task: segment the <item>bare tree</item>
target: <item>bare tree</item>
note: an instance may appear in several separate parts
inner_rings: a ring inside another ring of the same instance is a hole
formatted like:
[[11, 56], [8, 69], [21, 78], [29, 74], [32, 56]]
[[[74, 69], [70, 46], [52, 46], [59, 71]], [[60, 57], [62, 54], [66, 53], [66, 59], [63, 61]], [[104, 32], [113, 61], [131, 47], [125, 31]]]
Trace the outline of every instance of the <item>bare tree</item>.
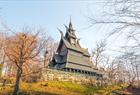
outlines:
[[44, 67], [47, 67], [55, 52], [58, 46], [58, 43], [55, 42], [53, 38], [49, 37], [46, 39], [45, 39], [43, 47], [44, 57]]
[[5, 60], [5, 55], [4, 50], [5, 42], [4, 44], [5, 38], [5, 34], [1, 32], [0, 33], [0, 64], [4, 64]]
[[104, 55], [103, 54], [105, 50], [106, 42], [104, 39], [103, 41], [101, 41], [98, 43], [96, 43], [96, 47], [94, 48], [92, 52], [92, 56], [93, 62], [94, 62], [96, 67], [98, 67], [99, 64], [100, 66], [104, 58]]
[[29, 61], [32, 60], [38, 56], [42, 48], [42, 44], [39, 40], [38, 36], [40, 31], [37, 31], [37, 32], [33, 34], [34, 33], [30, 33], [27, 31], [25, 32], [15, 33], [15, 34], [11, 36], [7, 36], [5, 41], [6, 45], [4, 49], [6, 55], [11, 63], [15, 64], [17, 68], [16, 81], [14, 90], [13, 95], [18, 95], [19, 87], [20, 79], [22, 75], [23, 71], [23, 67], [26, 63], [27, 65]]
[[42, 61], [44, 60], [40, 61], [39, 59], [34, 60], [36, 61], [32, 60], [31, 59], [29, 63], [28, 61], [28, 66], [26, 66], [27, 64], [24, 65], [23, 68], [22, 81], [29, 82], [36, 82], [41, 79], [42, 75], [41, 72], [43, 63], [42, 65]]
[[[139, 48], [140, 50], [140, 31], [139, 33], [140, 25], [140, 0], [106, 0], [106, 4], [104, 7], [103, 15], [101, 15], [100, 19], [98, 16], [98, 19], [94, 17], [89, 17], [89, 20], [92, 25], [111, 25], [112, 30], [109, 34], [109, 36], [118, 34], [119, 35], [125, 35], [127, 38], [127, 43], [130, 43], [124, 46], [128, 51], [120, 55], [119, 59], [122, 60], [118, 63], [117, 61], [117, 65], [115, 67], [117, 66], [117, 68], [121, 66], [118, 65], [123, 62], [123, 66], [122, 63], [121, 65], [125, 71], [124, 71], [126, 76], [124, 77], [128, 77], [129, 81], [133, 84], [134, 81], [138, 81], [138, 86], [139, 84], [139, 65], [140, 61], [139, 59], [140, 53]], [[115, 69], [115, 72], [121, 71], [120, 69]], [[111, 71], [111, 76], [115, 76], [116, 75], [112, 74], [112, 69]], [[114, 66], [109, 66], [112, 67]]]
[[140, 60], [140, 55], [135, 52], [131, 50], [132, 51], [127, 52], [123, 55], [122, 55], [121, 59], [123, 59], [123, 63], [125, 66], [125, 70], [129, 73], [127, 74], [128, 76], [129, 81], [128, 79], [129, 83], [129, 84], [134, 85], [140, 86], [139, 76], [140, 62], [139, 64]]
[[106, 25], [110, 25], [112, 26], [111, 29], [113, 26], [113, 29], [111, 33], [109, 33], [110, 35], [117, 34], [125, 34], [130, 39], [134, 40], [137, 44], [139, 47], [140, 45], [139, 41], [140, 33], [139, 31], [140, 27], [140, 0], [108, 0], [110, 1], [106, 0], [105, 1], [106, 5], [104, 6], [106, 10], [103, 11], [103, 15], [101, 15], [99, 19], [98, 19], [94, 17], [89, 17], [89, 20], [92, 25], [102, 24]]

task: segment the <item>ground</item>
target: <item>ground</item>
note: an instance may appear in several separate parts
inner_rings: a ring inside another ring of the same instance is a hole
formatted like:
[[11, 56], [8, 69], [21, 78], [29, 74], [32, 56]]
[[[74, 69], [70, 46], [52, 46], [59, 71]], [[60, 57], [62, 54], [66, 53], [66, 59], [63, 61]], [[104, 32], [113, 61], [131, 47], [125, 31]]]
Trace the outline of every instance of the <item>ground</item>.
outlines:
[[[21, 87], [20, 91], [20, 95], [106, 95], [112, 93], [112, 91], [117, 90], [123, 89], [122, 88], [122, 86], [117, 86], [113, 85], [115, 86], [101, 87], [93, 86], [89, 85], [85, 85], [77, 84], [69, 82], [52, 81], [47, 81], [49, 82], [44, 82], [32, 83], [28, 83], [22, 82], [20, 86]], [[10, 95], [10, 94], [13, 90], [14, 85], [9, 84], [9, 85], [4, 86], [6, 87], [1, 87], [0, 90], [0, 95]]]

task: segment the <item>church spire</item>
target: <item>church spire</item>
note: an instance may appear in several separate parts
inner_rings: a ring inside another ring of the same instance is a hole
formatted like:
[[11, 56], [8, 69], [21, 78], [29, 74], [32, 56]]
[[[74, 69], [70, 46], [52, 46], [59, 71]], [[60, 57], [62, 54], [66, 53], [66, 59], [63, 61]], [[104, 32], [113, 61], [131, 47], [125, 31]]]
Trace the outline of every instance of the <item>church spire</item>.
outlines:
[[69, 27], [69, 31], [72, 32], [74, 32], [73, 26], [71, 20], [71, 16], [70, 18]]
[[69, 28], [72, 27], [71, 17], [70, 16]]
[[65, 24], [64, 26], [66, 27], [66, 31], [65, 38], [69, 43], [74, 44], [76, 45], [77, 41], [77, 38], [75, 34], [75, 30], [73, 28], [71, 20], [71, 16], [70, 19], [69, 25], [68, 28]]

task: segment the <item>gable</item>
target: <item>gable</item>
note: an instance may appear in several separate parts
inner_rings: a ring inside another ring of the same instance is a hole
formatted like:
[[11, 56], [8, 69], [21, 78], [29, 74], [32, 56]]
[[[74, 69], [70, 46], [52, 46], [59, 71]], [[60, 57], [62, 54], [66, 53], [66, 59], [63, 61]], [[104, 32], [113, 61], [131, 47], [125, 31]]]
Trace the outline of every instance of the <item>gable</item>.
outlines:
[[90, 55], [88, 51], [86, 50], [88, 49], [84, 49], [78, 46], [73, 45], [68, 42], [65, 38], [61, 39], [63, 40], [63, 42], [68, 50], [69, 49], [70, 49], [80, 53], [80, 52], [84, 54], [85, 55], [90, 57]]
[[67, 49], [64, 43], [61, 47], [59, 54], [65, 56], [67, 55]]
[[59, 43], [59, 45], [57, 49], [57, 52], [60, 53], [61, 51], [65, 51], [63, 50], [67, 48], [66, 47], [62, 39], [61, 39]]

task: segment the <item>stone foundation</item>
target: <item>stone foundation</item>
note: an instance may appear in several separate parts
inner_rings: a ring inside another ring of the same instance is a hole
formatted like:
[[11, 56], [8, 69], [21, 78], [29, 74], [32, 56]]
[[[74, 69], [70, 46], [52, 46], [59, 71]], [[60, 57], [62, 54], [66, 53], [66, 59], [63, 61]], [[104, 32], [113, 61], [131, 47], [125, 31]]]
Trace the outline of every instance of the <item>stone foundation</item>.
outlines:
[[51, 69], [45, 68], [42, 70], [43, 80], [46, 81], [52, 80], [61, 81], [69, 81], [79, 83], [97, 83], [97, 82], [99, 79], [99, 77], [86, 75], [84, 74], [70, 72], [62, 71], [54, 69]]

